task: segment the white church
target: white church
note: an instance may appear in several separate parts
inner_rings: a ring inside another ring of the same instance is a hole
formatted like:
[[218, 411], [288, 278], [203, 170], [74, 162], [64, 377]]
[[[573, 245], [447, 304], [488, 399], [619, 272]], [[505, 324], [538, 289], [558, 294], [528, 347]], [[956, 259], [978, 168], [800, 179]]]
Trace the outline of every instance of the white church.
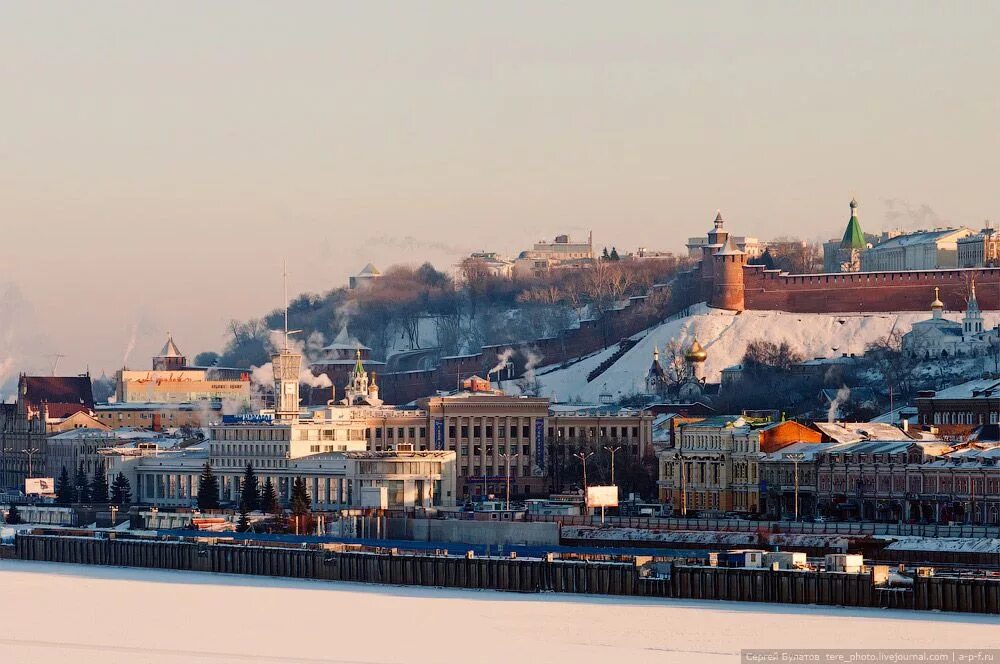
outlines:
[[914, 323], [910, 331], [901, 338], [903, 351], [914, 357], [929, 359], [933, 358], [966, 357], [980, 355], [988, 351], [992, 344], [1000, 343], [1000, 331], [996, 328], [984, 330], [983, 317], [976, 298], [975, 283], [972, 283], [965, 313], [960, 323], [943, 317], [944, 305], [939, 296], [939, 289], [935, 287], [935, 298], [931, 305], [932, 318]]

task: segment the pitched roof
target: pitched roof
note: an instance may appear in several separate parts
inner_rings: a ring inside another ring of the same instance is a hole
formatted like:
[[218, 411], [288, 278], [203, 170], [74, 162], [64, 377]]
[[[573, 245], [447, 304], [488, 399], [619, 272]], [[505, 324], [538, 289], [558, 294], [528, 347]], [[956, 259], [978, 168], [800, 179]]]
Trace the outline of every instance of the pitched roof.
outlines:
[[172, 337], [169, 333], [165, 344], [157, 357], [182, 357], [182, 355], [172, 338]]
[[381, 272], [371, 263], [368, 263], [361, 271], [357, 276], [380, 276]]
[[737, 247], [731, 236], [729, 236], [726, 241], [721, 250], [714, 255], [721, 255], [719, 256], [730, 255], [742, 255], [745, 253]]
[[841, 249], [865, 249], [867, 246], [857, 215], [852, 213], [840, 245]]
[[79, 404], [91, 409], [94, 404], [92, 385], [89, 375], [79, 376], [53, 377], [43, 376], [23, 376], [23, 397], [28, 403], [36, 406], [42, 403], [57, 404]]

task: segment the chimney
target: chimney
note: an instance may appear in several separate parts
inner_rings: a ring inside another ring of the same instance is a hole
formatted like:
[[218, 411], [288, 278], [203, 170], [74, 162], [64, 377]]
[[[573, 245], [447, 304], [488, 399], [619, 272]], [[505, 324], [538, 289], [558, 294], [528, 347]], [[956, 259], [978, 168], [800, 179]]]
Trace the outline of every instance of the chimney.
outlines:
[[904, 433], [908, 433], [908, 427], [909, 423], [908, 419], [904, 416], [902, 416], [900, 422], [900, 427]]

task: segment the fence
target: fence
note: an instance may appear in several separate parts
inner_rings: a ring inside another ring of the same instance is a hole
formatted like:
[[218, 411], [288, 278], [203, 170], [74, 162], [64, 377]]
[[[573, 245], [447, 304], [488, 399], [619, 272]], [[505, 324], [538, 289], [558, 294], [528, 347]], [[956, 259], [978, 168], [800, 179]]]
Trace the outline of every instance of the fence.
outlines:
[[[735, 532], [758, 532], [764, 530], [774, 532], [797, 534], [864, 535], [905, 535], [927, 537], [987, 537], [1000, 538], [1000, 525], [984, 525], [962, 524], [953, 525], [863, 522], [828, 522], [822, 523], [786, 521], [730, 519], [700, 519], [606, 516], [604, 525], [631, 528], [673, 530]], [[581, 516], [537, 515], [529, 514], [526, 520], [535, 521], [556, 522], [568, 526], [601, 525], [600, 516]]]
[[560, 592], [649, 597], [814, 604], [888, 608], [1000, 613], [1000, 580], [916, 577], [911, 588], [886, 588], [876, 585], [871, 574], [670, 566], [665, 578], [648, 578], [635, 563], [581, 561], [549, 559], [482, 558], [347, 551], [238, 545], [229, 543], [92, 538], [18, 534], [15, 541], [14, 557], [30, 560], [258, 575], [338, 581], [528, 592]]

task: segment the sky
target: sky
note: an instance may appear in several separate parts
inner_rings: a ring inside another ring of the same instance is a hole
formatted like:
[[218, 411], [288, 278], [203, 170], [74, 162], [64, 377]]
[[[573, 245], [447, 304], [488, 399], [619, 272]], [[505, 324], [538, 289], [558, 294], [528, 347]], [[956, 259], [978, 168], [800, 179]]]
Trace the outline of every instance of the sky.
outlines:
[[287, 256], [290, 291], [325, 292], [371, 261], [378, 266], [427, 260], [448, 268], [465, 252], [484, 249], [512, 253], [564, 231], [581, 238], [592, 229], [596, 245], [681, 251], [686, 237], [705, 233], [720, 208], [731, 231], [766, 239], [790, 234], [815, 241], [841, 235], [852, 195], [858, 198], [864, 230], [956, 224], [978, 227], [997, 212], [1000, 88], [996, 83], [997, 3], [538, 2], [242, 2], [3, 2], [0, 9], [0, 307], [0, 373], [49, 370], [57, 353], [59, 373], [114, 371], [135, 336], [131, 365], [144, 367], [170, 330], [188, 356], [223, 345], [226, 320], [260, 315], [281, 304], [281, 259]]

